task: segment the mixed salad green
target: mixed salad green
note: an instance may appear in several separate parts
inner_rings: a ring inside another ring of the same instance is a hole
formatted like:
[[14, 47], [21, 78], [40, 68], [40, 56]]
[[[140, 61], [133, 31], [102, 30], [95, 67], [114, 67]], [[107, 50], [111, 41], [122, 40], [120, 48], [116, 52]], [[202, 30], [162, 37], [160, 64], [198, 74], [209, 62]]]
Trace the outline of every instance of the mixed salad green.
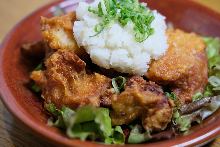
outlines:
[[107, 144], [121, 144], [125, 142], [125, 136], [124, 136], [122, 128], [119, 126], [112, 127], [111, 123], [111, 119], [109, 115], [109, 109], [105, 108], [97, 108], [90, 106], [85, 106], [80, 108], [75, 111], [67, 107], [64, 107], [60, 110], [56, 108], [54, 104], [46, 104], [45, 106], [47, 111], [51, 113], [53, 117], [49, 119], [48, 123], [49, 125], [58, 127], [66, 131], [66, 134], [71, 138], [78, 138], [82, 140], [86, 140], [87, 139], [99, 141], [104, 142]]

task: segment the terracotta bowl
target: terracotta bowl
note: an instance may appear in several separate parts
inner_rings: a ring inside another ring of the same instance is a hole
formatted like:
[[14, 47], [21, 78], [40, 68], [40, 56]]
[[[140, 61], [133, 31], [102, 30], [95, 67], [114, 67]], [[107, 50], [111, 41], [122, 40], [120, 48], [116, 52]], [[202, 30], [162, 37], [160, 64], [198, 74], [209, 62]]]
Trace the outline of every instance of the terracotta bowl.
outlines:
[[[22, 43], [39, 40], [41, 39], [39, 21], [41, 16], [51, 17], [54, 6], [58, 5], [68, 11], [72, 11], [76, 8], [78, 0], [62, 1], [58, 1], [43, 7], [30, 15], [17, 24], [11, 32], [7, 35], [0, 48], [0, 88], [2, 100], [10, 112], [17, 118], [27, 126], [35, 133], [45, 139], [50, 141], [55, 144], [62, 146], [105, 146], [97, 143], [87, 141], [83, 142], [79, 140], [73, 140], [69, 139], [57, 129], [46, 125], [47, 120], [47, 116], [42, 106], [42, 101], [31, 92], [25, 85], [28, 82], [30, 69], [25, 65], [22, 59], [20, 49]], [[173, 23], [175, 27], [191, 32], [195, 32], [202, 35], [209, 36], [220, 36], [220, 15], [196, 3], [189, 0], [146, 0], [152, 9], [156, 9], [166, 16], [168, 21]], [[216, 137], [220, 134], [220, 110], [207, 119], [201, 124], [193, 127], [189, 135], [181, 136], [168, 140], [138, 145], [127, 145], [130, 146], [170, 146], [177, 145], [184, 146], [189, 145], [193, 146], [197, 144], [202, 144]]]

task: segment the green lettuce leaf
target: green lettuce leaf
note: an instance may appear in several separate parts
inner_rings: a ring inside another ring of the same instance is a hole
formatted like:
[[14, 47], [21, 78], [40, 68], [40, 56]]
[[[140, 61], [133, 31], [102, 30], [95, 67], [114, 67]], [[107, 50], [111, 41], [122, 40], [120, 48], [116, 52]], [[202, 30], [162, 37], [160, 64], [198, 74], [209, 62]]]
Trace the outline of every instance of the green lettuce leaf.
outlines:
[[45, 104], [45, 106], [44, 106], [47, 111], [51, 113], [50, 114], [55, 118], [53, 119], [52, 117], [48, 119], [48, 125], [51, 126], [55, 126], [61, 128], [65, 128], [65, 123], [63, 119], [62, 113], [63, 113], [62, 111], [58, 110], [54, 104], [50, 103], [51, 104]]
[[32, 91], [36, 93], [40, 93], [41, 92], [41, 88], [37, 85], [35, 84], [37, 83], [32, 83], [34, 84], [30, 87]]
[[108, 144], [124, 144], [125, 140], [125, 138], [122, 128], [120, 126], [116, 126], [113, 130], [113, 133], [111, 137], [105, 139], [105, 143]]
[[204, 40], [207, 46], [207, 49], [206, 50], [208, 59], [210, 59], [214, 57], [219, 54], [220, 48], [220, 40], [219, 38], [205, 37], [204, 36]]
[[111, 124], [111, 119], [109, 115], [109, 109], [105, 108], [98, 108], [91, 106], [85, 106], [80, 108], [75, 111], [67, 107], [64, 107], [60, 110], [57, 109], [54, 104], [46, 104], [45, 107], [54, 117], [54, 120], [49, 119], [49, 124], [57, 127], [62, 128], [67, 131], [66, 132], [67, 136], [71, 138], [78, 138], [82, 140], [90, 139], [91, 140], [97, 140], [105, 142], [109, 144], [122, 144], [125, 142], [125, 138], [122, 130], [120, 126], [116, 126], [114, 129]]
[[179, 112], [178, 111], [174, 111], [172, 121], [173, 123], [181, 133], [182, 132], [188, 131], [191, 126], [191, 122], [190, 115], [181, 116]]
[[61, 111], [57, 109], [55, 105], [51, 103], [47, 104], [44, 105], [46, 106], [44, 106], [46, 110], [52, 114], [54, 116], [59, 117], [57, 116], [61, 115], [62, 112]]
[[197, 101], [203, 98], [203, 94], [200, 92], [198, 92], [194, 94], [192, 98], [193, 102], [196, 101]]
[[149, 131], [147, 131], [143, 133], [142, 132], [142, 127], [139, 125], [135, 125], [132, 129], [128, 138], [128, 143], [133, 144], [142, 143], [147, 141], [151, 139], [152, 138]]

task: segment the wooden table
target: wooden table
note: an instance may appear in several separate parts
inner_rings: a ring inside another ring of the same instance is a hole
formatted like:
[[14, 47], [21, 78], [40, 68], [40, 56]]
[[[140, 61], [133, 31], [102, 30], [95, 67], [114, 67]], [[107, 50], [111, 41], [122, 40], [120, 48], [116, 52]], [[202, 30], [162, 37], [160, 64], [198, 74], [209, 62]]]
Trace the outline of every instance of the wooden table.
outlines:
[[[51, 146], [50, 144], [37, 137], [32, 133], [24, 126], [14, 119], [0, 101], [0, 146], [3, 147], [30, 147], [28, 146], [37, 147], [42, 147]], [[54, 1], [52, 0], [0, 0], [0, 41], [1, 41], [8, 31], [23, 17], [39, 7], [49, 2]], [[213, 9], [220, 12], [220, 0], [194, 0], [204, 4]], [[208, 146], [216, 147], [220, 147], [220, 139], [217, 139]]]

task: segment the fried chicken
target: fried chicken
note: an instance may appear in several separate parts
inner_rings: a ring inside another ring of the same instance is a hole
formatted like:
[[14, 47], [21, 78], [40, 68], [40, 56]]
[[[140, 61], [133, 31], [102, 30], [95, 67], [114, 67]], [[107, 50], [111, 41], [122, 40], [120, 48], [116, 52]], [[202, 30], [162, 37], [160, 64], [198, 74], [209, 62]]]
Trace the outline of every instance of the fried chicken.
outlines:
[[183, 105], [185, 103], [191, 102], [193, 95], [197, 92], [203, 92], [204, 88], [208, 81], [208, 74], [207, 59], [205, 51], [205, 45], [202, 39], [197, 35], [193, 33], [186, 33], [182, 31], [177, 29], [177, 30], [167, 30], [169, 48], [165, 55], [159, 59], [155, 61], [153, 61], [149, 68], [148, 72], [146, 73], [146, 77], [150, 80], [162, 85], [170, 86], [172, 91], [177, 95]]
[[143, 127], [147, 130], [154, 131], [162, 130], [166, 128], [167, 124], [171, 121], [172, 113], [172, 106], [170, 105], [168, 100], [166, 96], [165, 96], [161, 87], [153, 82], [149, 82], [145, 81], [142, 77], [134, 76], [126, 83], [125, 91], [118, 95], [114, 95], [112, 99], [112, 109], [111, 116], [113, 125], [117, 125], [128, 124], [135, 120], [136, 119], [141, 118]]
[[84, 53], [84, 50], [79, 48], [74, 38], [73, 33], [73, 29], [72, 29], [74, 21], [76, 20], [76, 16], [75, 12], [73, 12], [62, 16], [58, 16], [50, 18], [41, 17], [41, 28], [43, 39], [44, 41], [48, 43], [48, 44], [51, 48], [56, 50], [63, 49], [72, 50], [78, 55], [80, 55]]
[[42, 96], [45, 100], [45, 103], [54, 103], [59, 109], [64, 105], [74, 109], [81, 106], [86, 105], [100, 106], [100, 95], [105, 92], [107, 88], [110, 84], [110, 79], [102, 75], [96, 73], [92, 73], [88, 74], [85, 69], [86, 67], [86, 63], [80, 59], [77, 55], [74, 54], [74, 51], [68, 50], [59, 50], [54, 53], [47, 59], [45, 63], [46, 69], [45, 71], [38, 71], [32, 73], [31, 78], [39, 85], [41, 85], [42, 91]]
[[44, 71], [40, 70], [36, 71], [32, 71], [30, 77], [36, 84], [38, 86], [41, 88], [44, 87], [45, 83], [46, 85], [47, 80], [44, 74]]

